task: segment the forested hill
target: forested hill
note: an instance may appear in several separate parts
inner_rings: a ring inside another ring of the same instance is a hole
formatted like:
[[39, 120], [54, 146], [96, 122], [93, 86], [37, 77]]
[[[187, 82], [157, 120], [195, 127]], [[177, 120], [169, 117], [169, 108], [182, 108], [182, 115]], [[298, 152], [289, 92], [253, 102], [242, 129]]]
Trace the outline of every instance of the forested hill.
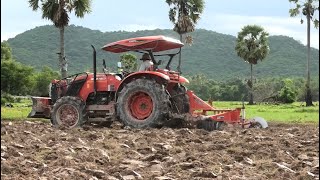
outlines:
[[[250, 74], [250, 66], [237, 56], [234, 49], [235, 45], [236, 37], [202, 29], [198, 29], [191, 34], [194, 39], [193, 46], [185, 45], [182, 50], [182, 70], [184, 75], [205, 74], [210, 78], [219, 79], [224, 79], [238, 77], [248, 77]], [[178, 39], [178, 35], [171, 30], [146, 30], [134, 32], [119, 31], [113, 32], [104, 32], [72, 25], [65, 29], [65, 49], [67, 58], [69, 63], [68, 70], [70, 73], [81, 72], [92, 69], [92, 50], [90, 45], [93, 44], [98, 49], [97, 54], [97, 61], [98, 69], [102, 69], [102, 59], [106, 59], [108, 66], [115, 68], [121, 54], [115, 54], [99, 50], [105, 44], [127, 38], [152, 35], [163, 35], [173, 37]], [[59, 52], [59, 32], [57, 28], [48, 25], [35, 28], [18, 35], [14, 38], [9, 39], [8, 42], [12, 48], [13, 57], [18, 61], [33, 66], [37, 69], [41, 69], [41, 67], [47, 65], [55, 70], [58, 70], [58, 55], [55, 53]], [[305, 77], [307, 51], [305, 46], [290, 37], [284, 36], [269, 36], [270, 52], [267, 58], [254, 67], [254, 72], [256, 76], [261, 77], [279, 76], [286, 77]], [[319, 49], [311, 48], [311, 76], [318, 76], [319, 72]], [[175, 61], [179, 60], [176, 56]]]

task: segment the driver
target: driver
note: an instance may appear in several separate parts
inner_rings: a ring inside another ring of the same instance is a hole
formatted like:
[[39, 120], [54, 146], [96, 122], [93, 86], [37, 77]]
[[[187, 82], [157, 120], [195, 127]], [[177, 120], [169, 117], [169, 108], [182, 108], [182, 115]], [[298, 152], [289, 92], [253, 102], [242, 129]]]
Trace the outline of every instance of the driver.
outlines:
[[153, 64], [153, 62], [152, 62], [150, 57], [148, 53], [144, 53], [141, 59], [139, 59], [143, 61], [140, 66], [139, 71], [143, 71], [152, 70]]

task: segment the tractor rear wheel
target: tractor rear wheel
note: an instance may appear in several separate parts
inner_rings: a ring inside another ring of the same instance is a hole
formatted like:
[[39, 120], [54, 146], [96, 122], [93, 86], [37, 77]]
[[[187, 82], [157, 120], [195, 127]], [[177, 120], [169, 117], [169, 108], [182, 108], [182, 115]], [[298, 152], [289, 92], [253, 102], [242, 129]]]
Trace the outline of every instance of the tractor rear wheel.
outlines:
[[168, 115], [169, 111], [169, 98], [166, 93], [165, 88], [161, 85], [152, 80], [144, 79], [138, 79], [129, 83], [123, 88], [119, 94], [117, 101], [117, 114], [125, 125], [130, 126], [135, 128], [158, 127], [162, 126]]
[[53, 107], [51, 114], [51, 121], [53, 125], [57, 127], [60, 126], [66, 127], [68, 128], [72, 128], [81, 126], [84, 122], [86, 113], [85, 110], [85, 106], [81, 99], [80, 99], [76, 97], [66, 96], [57, 100]]
[[183, 85], [177, 84], [173, 87], [173, 89], [171, 93], [172, 100], [173, 110], [176, 113], [181, 114], [185, 113], [189, 113], [190, 106], [189, 102], [189, 98], [187, 94], [186, 93], [187, 90], [186, 89]]
[[[182, 114], [189, 113], [190, 107], [189, 96], [185, 93], [187, 92], [186, 87], [180, 84], [176, 84], [169, 92], [171, 97], [170, 99], [171, 103], [171, 112], [174, 114]], [[173, 118], [168, 121], [167, 121], [165, 125], [172, 128], [178, 128], [187, 127], [189, 126], [189, 122], [188, 122], [183, 118]]]

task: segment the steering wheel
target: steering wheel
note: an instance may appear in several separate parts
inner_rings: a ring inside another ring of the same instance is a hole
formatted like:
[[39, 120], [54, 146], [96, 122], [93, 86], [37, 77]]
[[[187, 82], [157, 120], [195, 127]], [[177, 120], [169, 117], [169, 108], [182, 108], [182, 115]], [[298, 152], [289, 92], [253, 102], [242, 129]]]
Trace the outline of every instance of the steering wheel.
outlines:
[[105, 68], [103, 68], [103, 72], [106, 74], [110, 72]]

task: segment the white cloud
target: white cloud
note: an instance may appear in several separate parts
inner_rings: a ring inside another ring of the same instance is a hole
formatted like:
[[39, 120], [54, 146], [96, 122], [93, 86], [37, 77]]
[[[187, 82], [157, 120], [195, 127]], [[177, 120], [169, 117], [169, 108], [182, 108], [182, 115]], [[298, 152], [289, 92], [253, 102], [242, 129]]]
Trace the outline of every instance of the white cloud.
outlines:
[[[220, 32], [227, 34], [236, 35], [240, 31], [243, 26], [250, 24], [256, 24], [264, 27], [267, 32], [271, 35], [285, 35], [293, 38], [301, 42], [306, 45], [307, 41], [306, 40], [307, 33], [306, 32], [306, 24], [300, 24], [300, 18], [285, 17], [271, 16], [250, 16], [231, 14], [212, 14], [212, 15], [204, 17], [205, 19], [210, 20], [210, 22], [214, 23], [214, 26], [206, 23], [203, 28], [208, 29], [208, 25], [210, 29], [214, 29], [215, 31]], [[311, 46], [315, 48], [319, 49], [319, 30], [313, 28], [313, 25], [311, 31]]]

